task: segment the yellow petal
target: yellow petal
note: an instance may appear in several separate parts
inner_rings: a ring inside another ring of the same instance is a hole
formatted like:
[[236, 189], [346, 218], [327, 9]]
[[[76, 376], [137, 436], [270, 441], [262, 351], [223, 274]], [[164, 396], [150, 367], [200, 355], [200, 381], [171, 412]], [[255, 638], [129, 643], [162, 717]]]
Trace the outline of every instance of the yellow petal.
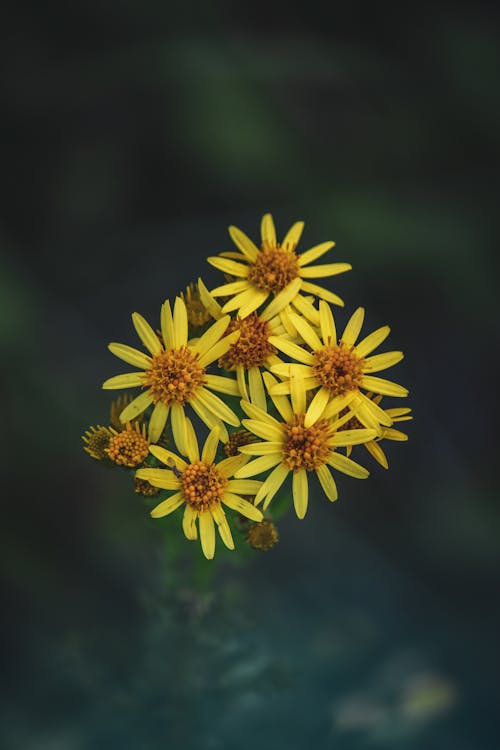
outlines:
[[153, 396], [150, 391], [144, 391], [129, 404], [126, 407], [121, 413], [119, 418], [122, 423], [125, 423], [132, 420], [138, 416], [150, 406], [153, 401]]
[[238, 478], [247, 478], [264, 472], [281, 462], [282, 457], [281, 452], [273, 454], [262, 456], [248, 463], [237, 471], [234, 475]]
[[196, 413], [209, 429], [210, 430], [215, 427], [219, 427], [220, 440], [225, 443], [229, 438], [227, 429], [222, 421], [210, 410], [198, 400], [195, 399], [190, 402], [190, 405]]
[[160, 446], [155, 445], [151, 445], [149, 449], [150, 453], [167, 466], [176, 466], [182, 472], [187, 466], [186, 461], [176, 454]]
[[270, 336], [268, 340], [271, 344], [291, 358], [295, 359], [302, 363], [309, 365], [314, 364], [314, 360], [313, 355], [297, 345], [280, 337]]
[[340, 340], [348, 347], [354, 346], [355, 342], [358, 337], [362, 327], [365, 313], [364, 308], [360, 307], [353, 314], [347, 324]]
[[198, 289], [200, 300], [206, 309], [215, 320], [218, 320], [222, 316], [221, 307], [218, 302], [214, 298], [214, 294], [209, 292], [201, 278], [198, 278]]
[[145, 370], [149, 370], [151, 366], [152, 362], [151, 358], [134, 348], [127, 345], [113, 342], [108, 345], [108, 349], [116, 356], [127, 363]]
[[403, 353], [399, 351], [394, 351], [373, 356], [366, 359], [363, 364], [363, 372], [375, 372], [383, 370], [395, 365], [401, 361], [404, 357]]
[[200, 461], [200, 456], [198, 442], [191, 420], [187, 417], [185, 417], [185, 432], [186, 430], [185, 444], [186, 454], [191, 464]]
[[280, 426], [278, 421], [273, 417], [265, 411], [256, 405], [248, 401], [242, 400], [240, 404], [243, 410], [246, 414], [252, 418], [269, 424], [278, 427]]
[[298, 262], [301, 267], [306, 265], [312, 262], [323, 255], [329, 250], [334, 247], [335, 243], [330, 241], [324, 242], [313, 247], [298, 256]]
[[304, 414], [306, 409], [306, 392], [303, 384], [303, 380], [297, 373], [292, 365], [290, 369], [290, 377], [289, 381], [290, 385], [291, 400], [292, 408], [295, 414]]
[[[237, 294], [230, 299], [223, 305], [222, 310], [225, 313], [233, 312], [243, 306], [250, 304], [255, 297], [259, 298], [259, 290], [251, 284], [248, 288]], [[264, 294], [266, 299], [269, 293], [267, 292], [260, 292], [260, 294]], [[258, 306], [258, 303], [255, 308], [255, 310]]]
[[275, 227], [273, 219], [271, 214], [268, 213], [263, 216], [261, 223], [261, 235], [263, 244], [265, 243], [270, 246], [275, 247], [277, 243]]
[[350, 459], [334, 451], [327, 460], [327, 463], [342, 472], [356, 478], [363, 479], [369, 476], [369, 473], [366, 469]]
[[173, 314], [174, 330], [174, 342], [175, 348], [180, 348], [186, 346], [188, 339], [188, 322], [186, 306], [184, 301], [181, 297], [177, 297], [175, 301]]
[[232, 476], [247, 462], [247, 458], [242, 455], [228, 457], [217, 464], [217, 469], [224, 477], [228, 478]]
[[196, 343], [190, 346], [191, 349], [197, 352], [202, 356], [211, 350], [216, 343], [220, 340], [227, 328], [230, 322], [230, 316], [225, 315], [212, 324], [202, 336], [198, 339]]
[[377, 437], [377, 430], [367, 429], [354, 429], [350, 430], [342, 430], [336, 433], [328, 442], [332, 447], [344, 447], [350, 445], [354, 445], [366, 443]]
[[396, 429], [390, 428], [386, 428], [383, 433], [383, 437], [390, 440], [399, 441], [408, 441], [408, 435]]
[[257, 436], [268, 441], [274, 441], [283, 440], [284, 435], [281, 427], [271, 425], [267, 422], [263, 422], [258, 420], [247, 419], [243, 419], [242, 424], [245, 428]]
[[200, 388], [197, 392], [195, 398], [192, 400], [199, 402], [214, 414], [218, 418], [231, 425], [235, 426], [239, 426], [240, 422], [238, 417], [221, 399], [210, 391], [204, 388]]
[[239, 317], [243, 319], [259, 308], [265, 301], [268, 298], [269, 294], [267, 291], [254, 288], [252, 291], [252, 295], [246, 303], [241, 304], [239, 311]]
[[149, 442], [155, 443], [159, 440], [166, 424], [169, 412], [169, 407], [162, 402], [158, 402], [154, 407], [148, 427]]
[[175, 402], [171, 404], [171, 419], [172, 431], [175, 444], [180, 453], [185, 456], [187, 455], [186, 446], [186, 421], [184, 407]]
[[180, 489], [180, 482], [173, 472], [167, 469], [144, 468], [136, 471], [135, 476], [136, 478], [145, 480], [156, 487], [169, 490]]
[[166, 349], [172, 349], [175, 345], [175, 341], [173, 319], [169, 300], [166, 300], [162, 306], [161, 311], [160, 319], [162, 335]]
[[373, 376], [363, 376], [361, 383], [363, 387], [376, 393], [380, 393], [384, 395], [399, 397], [406, 397], [409, 392], [406, 388], [385, 379]]
[[260, 489], [262, 485], [261, 481], [246, 479], [233, 479], [228, 482], [227, 489], [230, 493], [249, 495], [255, 495]]
[[262, 485], [257, 494], [254, 501], [256, 505], [261, 502], [262, 499], [265, 498], [264, 509], [266, 509], [271, 501], [282, 485], [289, 473], [289, 468], [285, 465], [280, 463], [279, 465], [274, 468]]
[[367, 443], [366, 442], [365, 447], [374, 458], [383, 468], [388, 469], [388, 461], [385, 453], [378, 443], [379, 442], [371, 441]]
[[246, 455], [263, 455], [279, 453], [283, 447], [283, 441], [274, 441], [258, 442], [245, 445], [239, 447], [240, 452]]
[[304, 425], [307, 429], [321, 418], [330, 399], [330, 394], [326, 388], [322, 387], [317, 392], [308, 407], [304, 420]]
[[196, 525], [196, 521], [198, 517], [198, 513], [190, 506], [186, 504], [183, 519], [183, 530], [185, 535], [188, 540], [196, 540], [198, 535]]
[[306, 470], [301, 469], [293, 473], [293, 500], [296, 513], [299, 519], [303, 519], [307, 511], [308, 501], [308, 482]]
[[275, 296], [273, 300], [261, 314], [261, 318], [264, 320], [269, 320], [275, 316], [292, 301], [299, 291], [303, 283], [301, 278], [297, 277], [292, 281], [281, 291]]
[[342, 307], [344, 306], [344, 302], [339, 296], [320, 286], [310, 282], [302, 281], [302, 290], [305, 292], [309, 292], [314, 295], [331, 303]]
[[214, 462], [219, 442], [219, 430], [216, 426], [210, 432], [204, 444], [201, 460], [207, 464], [211, 464]]
[[303, 278], [316, 278], [334, 276], [343, 273], [352, 269], [351, 265], [347, 263], [333, 263], [331, 264], [326, 264], [301, 268], [300, 275]]
[[234, 510], [248, 518], [257, 522], [263, 521], [263, 516], [261, 511], [251, 503], [239, 496], [229, 492], [225, 492], [222, 499], [222, 502]]
[[266, 409], [267, 403], [265, 392], [259, 367], [255, 366], [254, 367], [250, 367], [248, 372], [249, 388], [250, 397], [251, 401], [264, 410]]
[[335, 501], [338, 497], [338, 493], [335, 481], [330, 471], [326, 465], [320, 465], [316, 471], [319, 480], [323, 490], [330, 501]]
[[241, 365], [237, 365], [236, 370], [237, 381], [239, 389], [240, 394], [242, 398], [248, 401], [249, 399], [245, 378], [245, 368]]
[[228, 296], [232, 295], [237, 294], [250, 288], [250, 283], [246, 280], [239, 280], [241, 281], [232, 282], [219, 286], [215, 288], [211, 291], [211, 295], [216, 296]]
[[235, 331], [221, 339], [208, 350], [203, 353], [200, 357], [198, 363], [201, 367], [205, 368], [214, 361], [223, 356], [238, 339], [240, 335], [240, 331]]
[[320, 326], [322, 339], [325, 345], [335, 345], [337, 342], [337, 336], [334, 318], [330, 307], [326, 301], [320, 300], [319, 306]]
[[139, 314], [139, 313], [135, 312], [132, 315], [133, 324], [138, 335], [145, 347], [150, 351], [152, 355], [158, 355], [163, 351], [163, 347], [156, 333], [145, 319]]
[[205, 376], [207, 385], [211, 389], [228, 395], [239, 396], [240, 392], [237, 381], [231, 378], [209, 374]]
[[350, 404], [357, 397], [357, 392], [353, 391], [345, 394], [341, 396], [337, 396], [328, 403], [322, 418], [329, 419], [337, 415]]
[[177, 509], [183, 502], [182, 494], [178, 492], [162, 502], [153, 509], [150, 514], [152, 518], [158, 518], [163, 517], [171, 513]]
[[208, 511], [204, 511], [199, 514], [199, 521], [200, 539], [203, 552], [207, 559], [211, 559], [214, 557], [215, 549], [215, 531], [213, 519], [211, 513]]
[[387, 337], [390, 332], [390, 326], [383, 326], [370, 334], [357, 344], [353, 352], [360, 358], [364, 358], [380, 345]]
[[229, 233], [234, 243], [238, 248], [252, 263], [255, 262], [259, 254], [259, 250], [249, 237], [236, 226], [229, 226]]
[[319, 313], [313, 305], [311, 301], [300, 294], [297, 294], [294, 298], [291, 303], [303, 317], [307, 319], [313, 326], [319, 326]]
[[285, 422], [291, 422], [293, 419], [293, 411], [289, 400], [286, 396], [272, 395], [269, 390], [279, 382], [269, 373], [263, 373], [263, 379], [269, 394], [276, 408]]
[[249, 271], [249, 267], [241, 263], [235, 261], [231, 259], [218, 256], [207, 257], [207, 261], [213, 266], [224, 273], [226, 273], [239, 278], [247, 278]]
[[102, 384], [102, 389], [118, 389], [136, 387], [142, 385], [144, 380], [144, 372], [137, 373], [133, 372], [131, 373], [127, 373], [115, 376], [108, 379]]
[[304, 221], [299, 221], [294, 223], [285, 236], [281, 244], [283, 248], [290, 250], [295, 250], [300, 240], [304, 227]]
[[290, 313], [290, 317], [292, 322], [300, 335], [305, 342], [313, 351], [322, 348], [322, 344], [318, 336], [309, 323], [305, 319], [300, 317], [294, 313]]
[[[293, 366], [289, 363], [278, 363], [280, 364], [270, 366], [271, 372], [278, 375], [279, 377], [288, 379], [290, 375], [290, 367]], [[303, 378], [309, 378], [313, 376], [313, 370], [310, 365], [294, 364], [294, 366], [298, 375]], [[278, 384], [276, 380], [273, 385]]]
[[212, 516], [218, 528], [219, 533], [223, 542], [228, 549], [234, 549], [234, 543], [230, 529], [223, 509], [221, 505], [216, 505], [211, 510]]

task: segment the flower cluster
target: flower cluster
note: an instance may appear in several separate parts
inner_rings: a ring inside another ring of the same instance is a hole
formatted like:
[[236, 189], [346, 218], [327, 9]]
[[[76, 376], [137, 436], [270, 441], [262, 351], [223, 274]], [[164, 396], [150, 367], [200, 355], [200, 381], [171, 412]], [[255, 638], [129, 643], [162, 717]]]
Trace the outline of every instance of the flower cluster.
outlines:
[[[310, 477], [315, 474], [326, 497], [332, 502], [338, 498], [337, 472], [363, 480], [370, 472], [351, 457], [353, 446], [363, 446], [382, 467], [389, 465], [381, 443], [386, 440], [406, 441], [407, 436], [392, 425], [411, 418], [409, 409], [382, 405], [382, 397], [407, 397], [408, 389], [376, 374], [397, 364], [404, 357], [401, 351], [374, 353], [391, 333], [386, 325], [361, 338], [365, 309], [357, 308], [340, 333], [331, 306], [344, 306], [340, 297], [310, 280], [338, 275], [352, 268], [348, 263], [313, 264], [335, 245], [326, 241], [303, 252], [297, 252], [304, 224], [297, 221], [279, 243], [271, 214], [263, 216], [259, 246], [234, 225], [228, 231], [237, 249], [207, 258], [210, 264], [225, 274], [225, 283], [209, 290], [201, 278], [171, 303], [166, 299], [161, 308], [158, 330], [135, 311], [131, 319], [143, 349], [120, 343], [109, 343], [110, 352], [135, 369], [106, 379], [103, 389], [141, 389], [135, 398], [127, 394], [112, 405], [109, 427], [90, 427], [83, 436], [86, 451], [95, 459], [133, 470], [134, 490], [146, 497], [163, 496], [151, 511], [152, 518], [161, 518], [181, 509], [183, 532], [188, 540], [200, 539], [203, 552], [209, 560], [215, 555], [216, 529], [227, 548], [234, 549], [232, 527], [243, 532], [250, 547], [268, 551], [279, 539], [272, 513], [290, 475], [295, 513], [301, 520], [307, 514]], [[208, 433], [200, 450], [196, 428]]]

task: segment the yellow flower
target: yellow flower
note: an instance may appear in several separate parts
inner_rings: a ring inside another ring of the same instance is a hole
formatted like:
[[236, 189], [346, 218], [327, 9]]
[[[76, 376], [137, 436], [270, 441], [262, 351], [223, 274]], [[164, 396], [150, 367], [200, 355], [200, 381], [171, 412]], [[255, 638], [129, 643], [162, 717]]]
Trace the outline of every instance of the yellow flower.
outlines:
[[[294, 505], [298, 517], [302, 519], [306, 514], [308, 502], [308, 472], [315, 472], [328, 499], [334, 501], [338, 496], [335, 481], [330, 471], [330, 467], [357, 478], [366, 478], [369, 472], [354, 461], [337, 452], [336, 448], [367, 442], [377, 435], [376, 430], [362, 429], [340, 431], [339, 428], [350, 416], [335, 420], [320, 418], [314, 400], [306, 407], [306, 392], [302, 378], [291, 368], [290, 379], [291, 401], [286, 395], [270, 396], [283, 420], [279, 421], [265, 411], [247, 401], [242, 401], [242, 408], [250, 418], [242, 420], [244, 427], [265, 441], [240, 447], [240, 452], [245, 455], [258, 457], [238, 470], [234, 476], [241, 478], [257, 475], [272, 469], [255, 498], [256, 505], [263, 500], [265, 510], [290, 472], [294, 475], [292, 484]], [[264, 376], [271, 395], [276, 380], [267, 372]]]
[[222, 540], [228, 549], [235, 549], [223, 504], [254, 521], [262, 521], [262, 512], [240, 494], [255, 495], [261, 487], [262, 481], [234, 479], [235, 471], [242, 466], [247, 459], [241, 455], [227, 458], [215, 464], [215, 460], [219, 439], [219, 431], [217, 427], [211, 430], [200, 455], [197, 439], [189, 419], [187, 419], [187, 461], [167, 450], [156, 446], [150, 446], [150, 452], [159, 460], [169, 468], [163, 469], [140, 469], [136, 474], [137, 479], [144, 479], [154, 486], [169, 490], [174, 490], [174, 494], [150, 511], [153, 518], [159, 518], [169, 514], [184, 505], [183, 530], [187, 539], [194, 540], [198, 538], [197, 522], [203, 553], [207, 559], [212, 559], [215, 551], [215, 522]]
[[97, 427], [91, 426], [86, 431], [82, 437], [85, 444], [84, 449], [92, 458], [102, 461], [108, 459], [107, 449], [112, 438], [113, 434], [109, 428], [99, 425]]
[[[403, 359], [403, 352], [394, 351], [371, 356], [367, 356], [386, 339], [390, 331], [388, 326], [381, 327], [356, 344], [364, 319], [364, 308], [358, 308], [347, 323], [342, 336], [338, 340], [334, 319], [330, 306], [322, 300], [320, 304], [320, 323], [319, 334], [304, 318], [292, 313], [290, 317], [309, 349], [280, 338], [271, 337], [270, 341], [280, 350], [300, 363], [292, 366], [302, 379], [305, 390], [318, 389], [312, 403], [315, 415], [330, 418], [349, 406], [366, 428], [375, 429], [380, 433], [381, 425], [391, 427], [392, 421], [389, 414], [363, 393], [361, 389], [384, 395], [403, 397], [408, 395], [407, 389], [390, 381], [370, 374], [393, 366]], [[290, 364], [281, 364], [271, 367], [272, 372], [283, 378], [289, 378]], [[272, 395], [282, 395], [290, 392], [290, 382], [286, 380], [273, 387]]]
[[201, 328], [210, 321], [213, 317], [210, 312], [205, 306], [201, 300], [198, 288], [195, 283], [191, 283], [187, 287], [185, 292], [181, 292], [180, 295], [186, 306], [188, 321], [193, 328]]
[[[238, 317], [232, 320], [227, 329], [228, 334], [238, 330], [240, 335], [236, 342], [232, 344], [226, 353], [219, 358], [219, 367], [231, 371], [235, 371], [240, 395], [243, 399], [252, 401], [262, 408], [266, 408], [266, 396], [261, 374], [261, 368], [269, 368], [283, 362], [276, 355], [276, 347], [269, 342], [271, 337], [282, 336], [291, 340], [277, 315], [270, 320], [265, 320], [254, 311], [244, 318]], [[213, 316], [218, 319], [224, 316], [222, 309], [200, 278], [198, 282], [200, 293], [200, 297], [210, 309]]]
[[262, 220], [261, 227], [262, 244], [260, 249], [241, 230], [234, 226], [229, 227], [229, 233], [239, 252], [228, 252], [207, 258], [210, 264], [237, 280], [217, 287], [211, 292], [216, 296], [232, 296], [222, 307], [223, 313], [238, 310], [241, 318], [246, 317], [267, 301], [271, 294], [274, 298], [262, 314], [263, 320], [269, 320], [290, 304], [305, 314], [309, 306], [300, 292], [310, 293], [338, 305], [344, 305], [338, 296], [318, 285], [311, 283], [309, 279], [336, 275], [352, 269], [348, 263], [337, 263], [313, 266], [309, 265], [334, 246], [335, 242], [324, 242], [298, 255], [296, 250], [305, 222], [295, 222], [280, 244], [277, 240], [272, 214], [265, 214]]
[[239, 426], [239, 419], [234, 413], [212, 390], [238, 396], [239, 390], [236, 381], [229, 378], [208, 374], [206, 368], [225, 353], [240, 335], [236, 331], [222, 338], [231, 320], [227, 315], [217, 321], [198, 339], [188, 342], [188, 321], [186, 307], [182, 299], [178, 297], [175, 302], [173, 314], [168, 300], [163, 304], [161, 312], [161, 330], [163, 343], [141, 314], [133, 313], [132, 318], [137, 334], [148, 351], [148, 355], [125, 344], [109, 343], [109, 350], [119, 358], [141, 370], [112, 377], [103, 383], [104, 389], [116, 389], [141, 387], [145, 390], [126, 407], [119, 416], [122, 424], [135, 418], [150, 406], [154, 405], [149, 425], [149, 442], [157, 442], [170, 416], [175, 443], [182, 454], [186, 456], [186, 422], [185, 407], [189, 404], [208, 427], [219, 426], [222, 439], [227, 439], [227, 431], [221, 420], [235, 426]]
[[263, 522], [251, 524], [246, 533], [246, 538], [251, 547], [257, 550], [263, 551], [267, 551], [273, 548], [279, 542], [279, 534], [273, 522], [268, 520], [261, 521]]
[[133, 426], [130, 422], [120, 431], [111, 428], [112, 437], [106, 450], [107, 455], [115, 464], [132, 468], [138, 466], [145, 460], [148, 455], [149, 449], [149, 443], [146, 437], [145, 425], [142, 425], [142, 429], [136, 421]]
[[[373, 457], [383, 468], [388, 469], [388, 461], [385, 453], [380, 445], [380, 441], [385, 439], [402, 442], [408, 440], [408, 436], [401, 431], [390, 427], [383, 427], [379, 437], [364, 444], [364, 446]], [[411, 408], [390, 408], [384, 410], [393, 423], [411, 420]], [[363, 426], [359, 421], [357, 417], [353, 416], [339, 429], [355, 429]], [[379, 405], [383, 397], [380, 395], [374, 397], [373, 394], [367, 394], [368, 399], [373, 397], [374, 403]], [[352, 450], [352, 446], [346, 447], [346, 455], [350, 457]]]

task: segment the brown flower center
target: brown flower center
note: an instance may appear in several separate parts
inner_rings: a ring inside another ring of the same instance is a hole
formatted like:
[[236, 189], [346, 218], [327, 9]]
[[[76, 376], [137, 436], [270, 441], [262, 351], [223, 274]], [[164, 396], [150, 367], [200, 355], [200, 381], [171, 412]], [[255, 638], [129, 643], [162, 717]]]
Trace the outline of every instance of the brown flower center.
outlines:
[[114, 435], [110, 441], [107, 451], [109, 458], [116, 464], [129, 467], [134, 467], [140, 465], [148, 455], [149, 449], [149, 443], [145, 436], [140, 432], [137, 425], [135, 425], [136, 429], [132, 428], [129, 423], [123, 431]]
[[186, 502], [195, 509], [199, 511], [203, 511], [207, 510], [212, 506], [221, 502], [224, 490], [228, 481], [218, 470], [215, 465], [206, 463], [201, 460], [186, 467], [181, 476], [181, 488], [183, 496]]
[[269, 342], [268, 339], [272, 332], [267, 321], [263, 321], [255, 312], [243, 319], [235, 319], [231, 321], [227, 329], [227, 335], [235, 331], [240, 331], [240, 337], [229, 349], [227, 353], [219, 359], [219, 368], [232, 369], [239, 365], [248, 368], [255, 366], [262, 366], [270, 355], [277, 351]]
[[267, 551], [273, 548], [279, 541], [279, 536], [275, 526], [270, 520], [265, 520], [261, 522], [252, 524], [248, 529], [246, 535], [247, 540], [251, 546], [255, 549], [263, 551]]
[[259, 439], [253, 434], [246, 430], [239, 430], [229, 435], [229, 439], [224, 445], [224, 451], [228, 457], [240, 455], [238, 448], [245, 445], [259, 441]]
[[248, 279], [261, 289], [272, 292], [276, 294], [286, 287], [290, 282], [298, 276], [299, 267], [296, 252], [281, 248], [279, 245], [275, 247], [263, 247], [256, 260], [249, 270]]
[[341, 342], [337, 345], [323, 347], [313, 353], [314, 361], [313, 367], [314, 373], [324, 387], [334, 396], [342, 395], [359, 387], [363, 376], [363, 360], [358, 358], [351, 349]]
[[195, 392], [205, 381], [205, 370], [198, 363], [199, 355], [187, 347], [165, 351], [153, 357], [152, 365], [146, 373], [144, 384], [149, 387], [155, 403], [160, 401], [168, 405], [174, 402], [182, 405], [191, 400]]
[[308, 428], [304, 427], [304, 415], [294, 415], [293, 424], [284, 424], [285, 438], [282, 451], [283, 461], [291, 470], [296, 471], [300, 469], [313, 470], [326, 463], [331, 451], [327, 441], [331, 434], [329, 425], [326, 420], [319, 420]]

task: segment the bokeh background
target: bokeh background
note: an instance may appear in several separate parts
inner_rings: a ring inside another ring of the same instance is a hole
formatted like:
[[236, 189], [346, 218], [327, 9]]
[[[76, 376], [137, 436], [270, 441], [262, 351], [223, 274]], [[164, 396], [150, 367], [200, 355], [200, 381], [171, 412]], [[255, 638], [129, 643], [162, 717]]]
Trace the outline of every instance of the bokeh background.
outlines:
[[[83, 750], [169, 747], [202, 750], [305, 747], [483, 750], [498, 748], [498, 542], [500, 519], [496, 479], [498, 232], [498, 14], [488, 2], [402, 5], [397, 9], [217, 3], [75, 2], [17, 2], [3, 34], [0, 157], [2, 165], [0, 315], [3, 397], [2, 639], [4, 655], [0, 733], [4, 750]], [[281, 542], [272, 552], [248, 555], [209, 568], [188, 544], [183, 560], [170, 560], [163, 536], [122, 474], [106, 470], [81, 450], [81, 434], [88, 425], [106, 422], [110, 394], [100, 391], [101, 381], [119, 370], [105, 346], [109, 340], [131, 340], [130, 312], [137, 310], [153, 321], [162, 302], [201, 274], [213, 286], [221, 278], [203, 259], [230, 247], [226, 227], [233, 222], [255, 237], [262, 213], [272, 210], [281, 233], [299, 217], [307, 221], [303, 245], [336, 239], [335, 260], [351, 261], [354, 271], [327, 283], [347, 301], [339, 321], [361, 303], [367, 307], [367, 327], [391, 323], [393, 344], [408, 354], [396, 374], [411, 390], [410, 442], [389, 445], [390, 472], [374, 467], [369, 482], [341, 481], [341, 500], [333, 506], [314, 496], [305, 522], [288, 515], [280, 523]]]

